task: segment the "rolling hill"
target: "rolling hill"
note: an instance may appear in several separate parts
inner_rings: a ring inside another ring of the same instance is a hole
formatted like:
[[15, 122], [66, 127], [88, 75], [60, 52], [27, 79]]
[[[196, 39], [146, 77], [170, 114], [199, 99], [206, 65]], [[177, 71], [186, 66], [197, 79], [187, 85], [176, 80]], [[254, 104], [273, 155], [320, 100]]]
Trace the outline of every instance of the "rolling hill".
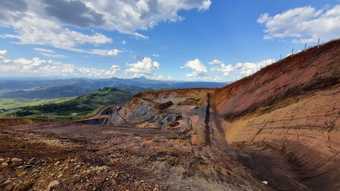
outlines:
[[2, 109], [0, 116], [32, 117], [53, 118], [58, 118], [62, 117], [67, 118], [78, 118], [89, 114], [93, 112], [102, 106], [117, 104], [119, 105], [123, 104], [129, 100], [133, 96], [134, 92], [121, 90], [114, 88], [102, 88], [90, 94], [73, 98], [62, 98], [50, 100], [28, 101], [26, 100], [16, 106], [14, 104], [15, 101], [12, 100], [0, 102], [0, 109]]

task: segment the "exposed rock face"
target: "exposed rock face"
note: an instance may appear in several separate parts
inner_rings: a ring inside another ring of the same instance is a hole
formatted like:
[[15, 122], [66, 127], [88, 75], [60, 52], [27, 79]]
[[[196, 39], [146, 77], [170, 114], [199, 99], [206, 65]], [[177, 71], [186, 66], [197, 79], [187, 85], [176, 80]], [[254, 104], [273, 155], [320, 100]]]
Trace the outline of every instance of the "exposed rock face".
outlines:
[[152, 92], [140, 94], [134, 97], [132, 101], [112, 114], [107, 124], [117, 126], [130, 126], [142, 128], [159, 128], [172, 129], [180, 131], [191, 140], [191, 145], [208, 146], [230, 153], [234, 150], [241, 161], [269, 186], [277, 190], [340, 190], [340, 39], [318, 47], [312, 48], [296, 55], [291, 56], [265, 68], [253, 75], [217, 90], [203, 89], [180, 90]]
[[206, 133], [207, 115], [209, 115], [208, 103], [208, 96], [215, 91], [212, 89], [189, 89], [185, 90], [168, 90], [138, 94], [126, 105], [122, 108], [114, 111], [107, 122], [106, 125], [146, 128], [151, 128], [172, 129], [183, 132], [183, 136], [187, 136], [193, 139], [192, 143], [199, 145], [207, 144], [209, 140]]
[[297, 55], [291, 56], [262, 70], [254, 75], [218, 90], [214, 96], [214, 106], [217, 116], [216, 125], [223, 128], [225, 139], [231, 145], [252, 145], [260, 145], [264, 147], [270, 147], [273, 151], [277, 151], [289, 161], [293, 168], [297, 179], [310, 190], [340, 190], [340, 61], [340, 40], [325, 44], [320, 47], [313, 48]]

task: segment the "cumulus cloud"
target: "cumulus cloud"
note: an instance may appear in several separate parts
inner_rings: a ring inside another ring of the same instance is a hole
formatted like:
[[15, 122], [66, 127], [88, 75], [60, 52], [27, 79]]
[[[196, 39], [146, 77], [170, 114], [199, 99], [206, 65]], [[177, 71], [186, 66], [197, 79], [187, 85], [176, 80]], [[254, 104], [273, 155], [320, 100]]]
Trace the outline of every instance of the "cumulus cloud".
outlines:
[[57, 48], [72, 49], [80, 45], [87, 44], [97, 45], [111, 43], [111, 39], [105, 35], [97, 33], [93, 34], [86, 34], [70, 29], [69, 26], [98, 28], [112, 31], [117, 31], [122, 33], [135, 35], [142, 38], [147, 38], [137, 31], [146, 30], [162, 22], [180, 20], [179, 12], [189, 10], [196, 9], [201, 11], [209, 9], [211, 2], [210, 0], [141, 0], [137, 1], [129, 0], [125, 1], [117, 0], [103, 0], [99, 1], [95, 0], [37, 0], [33, 1], [25, 0], [0, 0], [0, 25], [12, 28], [16, 31], [15, 37], [20, 43], [27, 44], [40, 44], [49, 45]]
[[262, 14], [258, 19], [259, 23], [264, 25], [265, 29], [265, 38], [286, 38], [291, 39], [295, 42], [305, 43], [308, 42], [317, 42], [319, 38], [325, 41], [336, 38], [340, 38], [340, 5], [336, 5], [332, 7], [327, 9], [319, 9], [319, 10], [309, 6], [296, 8], [288, 10], [284, 12], [271, 16], [267, 13]]
[[181, 19], [178, 13], [181, 11], [196, 9], [201, 11], [209, 9], [211, 2], [210, 0], [174, 0], [170, 1], [166, 0], [141, 0], [137, 1], [105, 0], [98, 1], [88, 0], [82, 0], [86, 5], [88, 7], [103, 16], [105, 23], [105, 27], [111, 29], [124, 33], [139, 35], [141, 35], [135, 31], [142, 30], [146, 30], [156, 25], [161, 22], [168, 21], [176, 21]]
[[[40, 0], [36, 1], [18, 0], [4, 0], [0, 2], [0, 26], [12, 28], [16, 33], [2, 35], [1, 38], [8, 38], [16, 40], [17, 43], [24, 44], [47, 45], [52, 47], [69, 50], [74, 50], [79, 49], [79, 46], [87, 44], [92, 45], [98, 45], [107, 44], [112, 42], [111, 38], [99, 33], [86, 34], [71, 29], [66, 26], [68, 17], [65, 12], [64, 16], [65, 21], [59, 23], [58, 19], [53, 19], [53, 15], [52, 13], [57, 14], [58, 10], [44, 4], [44, 1]], [[68, 14], [81, 14], [85, 17], [88, 17], [88, 14], [77, 12], [77, 9]], [[70, 10], [65, 4], [64, 10]], [[75, 8], [69, 0], [71, 8]], [[50, 3], [56, 3], [56, 1], [47, 1]], [[47, 11], [51, 12], [52, 15], [47, 14]], [[79, 24], [82, 24], [80, 19]]]
[[252, 74], [253, 74], [258, 71], [264, 67], [269, 65], [275, 62], [275, 60], [273, 59], [267, 59], [257, 62], [244, 62], [238, 63], [235, 65], [235, 69], [240, 73], [242, 77], [244, 76], [248, 76]]
[[19, 20], [15, 22], [11, 23], [12, 26], [18, 34], [17, 38], [21, 44], [30, 44], [49, 45], [53, 47], [58, 48], [70, 50], [76, 49], [80, 45], [88, 44], [95, 45], [107, 44], [112, 42], [112, 40], [104, 35], [99, 33], [89, 35], [74, 31], [63, 27], [52, 20], [50, 20], [40, 17], [34, 13], [26, 13], [24, 17]]
[[275, 60], [273, 59], [267, 59], [257, 62], [241, 62], [234, 64], [225, 64], [221, 61], [217, 59], [215, 59], [210, 62], [213, 66], [212, 70], [216, 72], [221, 73], [226, 77], [232, 77], [232, 78], [237, 80], [255, 73], [264, 67], [269, 65], [275, 62]]
[[129, 66], [126, 70], [127, 73], [133, 75], [133, 77], [146, 76], [150, 76], [154, 74], [154, 72], [160, 68], [160, 64], [156, 61], [154, 61], [149, 57], [144, 57], [143, 59], [132, 64], [129, 64]]
[[228, 76], [230, 73], [234, 71], [234, 67], [231, 65], [227, 65], [225, 64], [221, 61], [217, 59], [215, 59], [210, 62], [210, 64], [211, 64], [215, 66], [213, 69], [213, 71], [222, 72], [224, 76]]
[[202, 77], [206, 75], [208, 71], [205, 65], [198, 59], [192, 59], [194, 60], [190, 60], [181, 68], [186, 68], [191, 70], [191, 73], [186, 76], [190, 77], [194, 77], [192, 78], [198, 77]]
[[115, 76], [119, 68], [117, 65], [112, 65], [112, 67], [108, 69], [101, 69], [89, 67], [79, 67], [75, 65], [58, 62], [48, 59], [49, 60], [38, 58], [40, 57], [35, 57], [30, 59], [26, 58], [21, 58], [11, 59], [6, 56], [7, 51], [3, 49], [0, 53], [0, 75], [5, 76], [9, 74], [24, 76], [56, 76], [56, 75], [64, 77], [78, 77], [101, 78], [107, 78]]

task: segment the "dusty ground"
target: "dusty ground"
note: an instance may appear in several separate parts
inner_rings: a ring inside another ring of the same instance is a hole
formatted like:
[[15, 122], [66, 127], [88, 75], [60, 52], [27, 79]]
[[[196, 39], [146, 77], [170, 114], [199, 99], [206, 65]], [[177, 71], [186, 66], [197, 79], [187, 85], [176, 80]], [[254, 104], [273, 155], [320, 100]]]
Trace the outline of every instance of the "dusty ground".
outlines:
[[53, 124], [43, 123], [41, 124], [27, 124], [12, 126], [3, 125], [0, 129], [0, 190], [155, 190], [271, 190], [267, 186], [254, 178], [238, 163], [224, 153], [214, 152], [209, 148], [192, 146], [188, 139], [173, 131], [153, 129], [116, 128], [73, 124]]

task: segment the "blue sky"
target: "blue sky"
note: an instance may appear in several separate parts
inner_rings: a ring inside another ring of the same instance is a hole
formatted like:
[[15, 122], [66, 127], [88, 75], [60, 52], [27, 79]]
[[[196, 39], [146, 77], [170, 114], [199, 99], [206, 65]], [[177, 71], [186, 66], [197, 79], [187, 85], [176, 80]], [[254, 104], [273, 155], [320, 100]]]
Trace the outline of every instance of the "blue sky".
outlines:
[[296, 52], [307, 46], [315, 45], [320, 37], [322, 42], [340, 37], [340, 0], [278, 0], [274, 1], [264, 0], [241, 0], [237, 1], [221, 0], [104, 0], [97, 1], [91, 0], [38, 0], [33, 2], [28, 0], [1, 0], [0, 5], [0, 77], [47, 77], [70, 78], [75, 77], [98, 78], [108, 78], [113, 77], [128, 78], [144, 76], [152, 79], [171, 80], [232, 81], [249, 75], [291, 53], [292, 49]]

